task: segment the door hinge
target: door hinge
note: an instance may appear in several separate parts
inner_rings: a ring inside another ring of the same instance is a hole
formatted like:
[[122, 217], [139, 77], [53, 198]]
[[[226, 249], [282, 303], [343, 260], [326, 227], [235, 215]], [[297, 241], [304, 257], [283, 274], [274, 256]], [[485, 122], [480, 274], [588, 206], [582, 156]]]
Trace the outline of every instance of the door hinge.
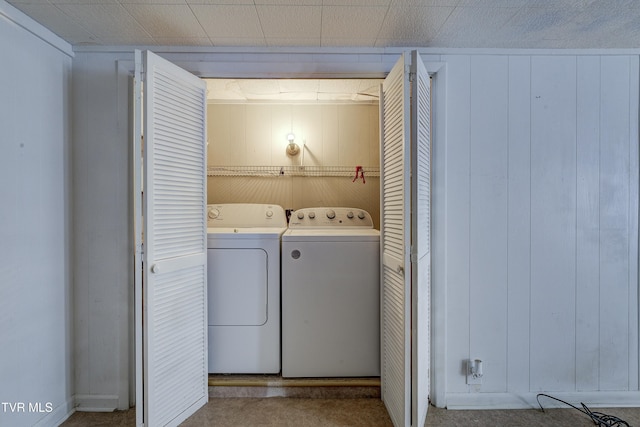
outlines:
[[416, 72], [409, 72], [409, 80], [410, 82], [414, 82], [416, 77]]

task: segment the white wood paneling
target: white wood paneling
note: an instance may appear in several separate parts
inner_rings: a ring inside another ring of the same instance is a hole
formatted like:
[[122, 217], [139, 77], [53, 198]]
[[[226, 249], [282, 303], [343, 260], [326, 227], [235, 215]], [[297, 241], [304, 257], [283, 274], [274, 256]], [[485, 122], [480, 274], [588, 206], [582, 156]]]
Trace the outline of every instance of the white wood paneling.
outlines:
[[[442, 60], [447, 63], [447, 80], [448, 86], [446, 107], [448, 119], [455, 117], [456, 125], [447, 129], [446, 157], [447, 161], [444, 180], [446, 181], [446, 215], [447, 219], [445, 264], [446, 268], [447, 316], [447, 335], [454, 339], [447, 339], [447, 392], [467, 392], [468, 388], [464, 378], [464, 360], [469, 359], [469, 325], [470, 321], [469, 260], [470, 183], [469, 176], [470, 154], [469, 150], [470, 128], [470, 57], [443, 55]], [[434, 270], [440, 267], [433, 265]]]
[[[627, 113], [629, 106], [629, 85], [630, 79], [629, 56], [603, 58], [601, 64], [601, 84], [600, 135], [601, 139], [600, 154], [600, 296], [600, 360], [599, 369], [601, 390], [626, 390], [629, 385], [628, 347], [633, 344], [628, 341], [629, 322], [627, 297], [629, 297], [629, 238], [629, 212], [630, 194], [629, 121], [632, 117]], [[616, 313], [612, 315], [613, 306]]]
[[576, 309], [576, 318], [580, 320], [576, 325], [576, 346], [582, 350], [576, 353], [576, 372], [581, 372], [576, 378], [576, 389], [580, 391], [598, 390], [599, 384], [598, 374], [599, 366], [599, 333], [600, 315], [599, 311], [600, 275], [599, 247], [600, 243], [599, 235], [600, 173], [599, 167], [600, 157], [600, 102], [601, 86], [600, 57], [578, 58], [577, 79], [577, 144], [576, 148], [577, 176], [577, 193], [576, 278], [577, 282]]
[[470, 213], [469, 234], [469, 286], [470, 346], [467, 359], [483, 359], [486, 373], [482, 387], [483, 391], [496, 392], [506, 391], [507, 325], [507, 222], [508, 97], [508, 58], [504, 56], [481, 56], [471, 58], [470, 122], [469, 209]]
[[[447, 61], [449, 83], [448, 120], [457, 126], [448, 128], [446, 176], [447, 181], [446, 284], [448, 292], [447, 357], [451, 366], [447, 371], [447, 404], [451, 407], [509, 407], [528, 405], [526, 397], [519, 403], [510, 395], [530, 396], [539, 391], [564, 393], [579, 392], [586, 398], [620, 399], [638, 389], [638, 319], [637, 304], [638, 84], [637, 57], [622, 56], [528, 55], [467, 57], [463, 55]], [[485, 359], [485, 374], [482, 385], [466, 385], [461, 363], [470, 356]], [[481, 93], [487, 99], [482, 112], [476, 100]], [[466, 289], [468, 294], [468, 309], [460, 303]], [[507, 146], [499, 145], [506, 128]], [[478, 354], [480, 348], [488, 348], [489, 356]], [[463, 185], [465, 170], [469, 185]], [[463, 105], [452, 108], [452, 101]]]
[[[72, 140], [70, 134], [71, 101], [70, 82], [73, 55], [70, 46], [5, 2], [0, 5], [0, 49], [3, 58], [0, 70], [0, 141], [0, 349], [2, 361], [0, 365], [0, 424], [17, 427], [58, 425], [74, 411], [73, 316], [74, 309], [72, 233], [75, 225], [72, 221]], [[42, 412], [29, 410], [30, 402], [40, 402]], [[18, 402], [22, 402], [24, 409], [19, 410]]]
[[509, 57], [508, 70], [508, 202], [507, 278], [508, 284], [507, 296], [508, 300], [507, 337], [507, 391], [520, 392], [529, 390], [529, 363], [530, 351], [529, 342], [530, 320], [530, 279], [531, 205], [530, 190], [531, 172], [530, 168], [531, 128], [530, 99], [531, 57]]
[[532, 97], [531, 118], [531, 342], [530, 389], [552, 391], [563, 390], [575, 384], [575, 314], [576, 282], [575, 277], [576, 231], [576, 103], [576, 57], [536, 57], [532, 59], [531, 84]]

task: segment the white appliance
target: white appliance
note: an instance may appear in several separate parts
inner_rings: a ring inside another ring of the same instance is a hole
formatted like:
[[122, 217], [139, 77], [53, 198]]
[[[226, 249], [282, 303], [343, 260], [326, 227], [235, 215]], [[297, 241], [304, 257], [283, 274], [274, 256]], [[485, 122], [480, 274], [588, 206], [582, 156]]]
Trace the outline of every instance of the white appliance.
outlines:
[[287, 226], [285, 211], [280, 206], [259, 204], [221, 204], [208, 206], [208, 253], [207, 257], [208, 287], [208, 365], [210, 373], [280, 373], [280, 239]]
[[297, 209], [291, 216], [288, 230], [282, 235], [282, 377], [351, 377], [380, 375], [380, 324], [379, 231], [374, 229], [372, 219], [368, 212], [359, 209], [336, 207]]

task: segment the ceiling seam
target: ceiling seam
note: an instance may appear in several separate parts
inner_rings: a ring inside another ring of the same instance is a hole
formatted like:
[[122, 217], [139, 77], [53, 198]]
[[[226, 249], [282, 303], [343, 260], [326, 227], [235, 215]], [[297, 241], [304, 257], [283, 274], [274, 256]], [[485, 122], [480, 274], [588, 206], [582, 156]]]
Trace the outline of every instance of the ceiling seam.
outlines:
[[198, 16], [193, 10], [192, 5], [186, 1], [185, 2], [191, 12], [198, 23], [203, 32], [206, 36], [212, 46], [217, 46], [211, 38], [209, 34], [204, 27]]
[[259, 24], [262, 35], [263, 41], [264, 39], [265, 46], [269, 47], [271, 45], [267, 42], [267, 38], [265, 34], [263, 25], [258, 9], [257, 5], [255, 0], [253, 0], [253, 4], [254, 8]]

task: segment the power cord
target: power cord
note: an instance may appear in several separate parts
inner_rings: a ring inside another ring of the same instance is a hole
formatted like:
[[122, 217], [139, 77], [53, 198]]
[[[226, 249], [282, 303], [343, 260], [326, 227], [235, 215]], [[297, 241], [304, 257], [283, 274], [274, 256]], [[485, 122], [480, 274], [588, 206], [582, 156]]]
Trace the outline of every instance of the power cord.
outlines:
[[541, 396], [549, 398], [558, 401], [579, 411], [590, 417], [596, 426], [601, 427], [619, 427], [623, 426], [630, 427], [630, 425], [625, 421], [617, 417], [598, 412], [591, 411], [584, 403], [581, 403], [583, 409], [575, 406], [565, 401], [547, 394], [539, 393], [536, 398], [541, 410], [544, 412], [544, 409], [540, 401]]

